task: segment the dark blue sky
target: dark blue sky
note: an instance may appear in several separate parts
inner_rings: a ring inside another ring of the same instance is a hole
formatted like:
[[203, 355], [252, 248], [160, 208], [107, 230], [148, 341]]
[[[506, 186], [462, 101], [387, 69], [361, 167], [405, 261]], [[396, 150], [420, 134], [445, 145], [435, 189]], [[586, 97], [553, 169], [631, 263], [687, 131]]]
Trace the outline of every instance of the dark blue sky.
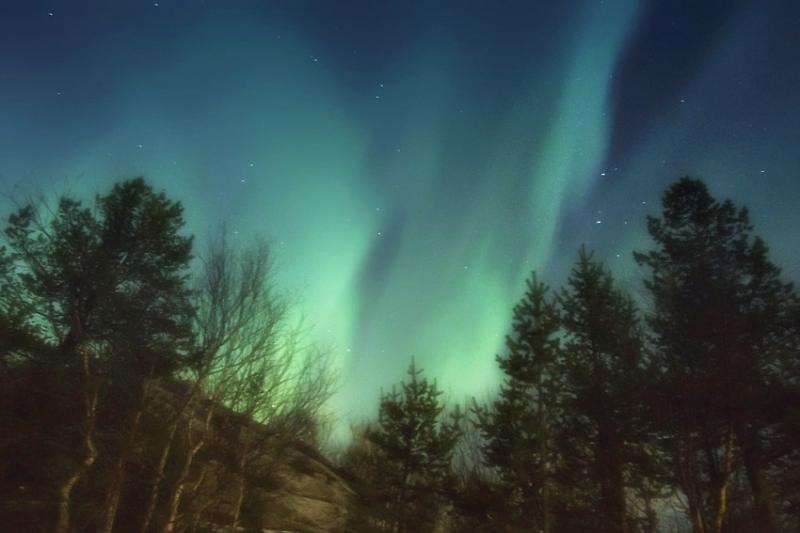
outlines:
[[335, 408], [343, 417], [364, 415], [380, 388], [398, 380], [412, 355], [455, 396], [488, 392], [495, 382], [494, 359], [526, 276], [535, 268], [555, 284], [562, 280], [581, 242], [595, 248], [631, 290], [638, 291], [640, 273], [631, 258], [632, 250], [645, 246], [644, 216], [657, 211], [660, 191], [685, 173], [706, 179], [715, 193], [749, 205], [755, 223], [790, 276], [800, 278], [800, 103], [800, 5], [793, 1], [646, 1], [626, 0], [543, 2], [411, 1], [94, 1], [4, 2], [0, 6], [0, 177], [3, 186], [82, 192], [104, 190], [115, 180], [140, 174], [185, 203], [191, 228], [200, 237], [223, 220], [241, 236], [267, 235], [279, 253], [284, 287], [299, 294], [321, 342], [334, 344], [344, 380]]

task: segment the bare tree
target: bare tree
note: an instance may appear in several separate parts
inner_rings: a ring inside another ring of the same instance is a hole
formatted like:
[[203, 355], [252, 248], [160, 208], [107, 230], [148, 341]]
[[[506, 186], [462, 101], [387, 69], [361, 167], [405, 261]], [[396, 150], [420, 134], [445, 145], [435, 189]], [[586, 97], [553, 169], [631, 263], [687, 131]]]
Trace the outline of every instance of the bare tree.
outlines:
[[237, 530], [247, 489], [248, 475], [257, 460], [269, 454], [269, 469], [274, 471], [284, 459], [289, 445], [298, 440], [314, 442], [318, 435], [321, 411], [333, 392], [335, 378], [330, 370], [330, 353], [299, 344], [296, 339], [304, 337], [301, 329], [289, 333], [289, 341], [284, 345], [277, 361], [281, 366], [275, 367], [273, 362], [261, 360], [229, 383], [229, 391], [233, 393], [235, 401], [227, 405], [232, 409], [254, 423], [257, 430], [243, 424], [237, 425], [235, 437], [239, 445], [235, 449], [236, 499], [234, 503], [231, 524], [232, 530]]
[[[195, 384], [190, 390], [184, 411], [176, 416], [155, 473], [153, 489], [143, 523], [143, 532], [152, 520], [170, 448], [181, 424], [188, 445], [168, 499], [166, 516], [162, 528], [163, 533], [173, 532], [178, 521], [182, 500], [189, 485], [199, 488], [199, 483], [190, 484], [190, 477], [196, 456], [205, 446], [215, 420], [224, 411], [238, 413], [241, 420], [250, 420], [267, 428], [256, 434], [247, 434], [248, 423], [236, 425], [234, 451], [237, 488], [231, 525], [237, 527], [245, 494], [247, 465], [268, 443], [275, 448], [274, 436], [302, 436], [331, 394], [334, 381], [326, 356], [302, 343], [307, 331], [292, 321], [290, 299], [276, 289], [274, 279], [275, 267], [269, 247], [263, 241], [243, 250], [231, 245], [224, 230], [209, 244], [197, 290], [196, 336], [198, 345], [196, 369], [191, 377]], [[199, 418], [203, 422], [193, 430], [192, 421]], [[196, 479], [205, 477], [202, 465]]]

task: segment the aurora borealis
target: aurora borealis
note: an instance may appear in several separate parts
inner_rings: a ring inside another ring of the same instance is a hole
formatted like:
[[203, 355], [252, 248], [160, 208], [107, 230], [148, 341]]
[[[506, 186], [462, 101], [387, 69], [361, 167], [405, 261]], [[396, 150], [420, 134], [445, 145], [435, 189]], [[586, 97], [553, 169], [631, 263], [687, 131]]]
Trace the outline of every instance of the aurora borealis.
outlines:
[[282, 287], [297, 294], [320, 342], [334, 347], [343, 382], [333, 409], [343, 421], [374, 413], [379, 389], [400, 380], [412, 354], [454, 399], [488, 393], [498, 380], [494, 361], [525, 279], [534, 268], [555, 285], [563, 279], [581, 243], [596, 249], [631, 290], [639, 288], [639, 272], [630, 253], [645, 246], [644, 216], [656, 212], [660, 193], [668, 183], [685, 174], [706, 178], [715, 194], [749, 205], [757, 229], [773, 246], [773, 257], [792, 279], [800, 278], [800, 208], [800, 4], [794, 1], [710, 1], [608, 0], [548, 2], [402, 1], [129, 1], [19, 1], [0, 4], [0, 185], [5, 189], [99, 191], [121, 178], [141, 175], [185, 204], [190, 229], [199, 239], [223, 221], [243, 240], [264, 234], [277, 251]]

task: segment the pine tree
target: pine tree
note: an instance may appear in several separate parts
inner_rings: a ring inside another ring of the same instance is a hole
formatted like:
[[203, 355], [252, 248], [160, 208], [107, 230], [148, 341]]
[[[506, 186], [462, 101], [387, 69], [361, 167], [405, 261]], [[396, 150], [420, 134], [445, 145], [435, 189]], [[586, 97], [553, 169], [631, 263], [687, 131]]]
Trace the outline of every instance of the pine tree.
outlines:
[[27, 204], [10, 215], [5, 232], [13, 275], [7, 281], [16, 293], [15, 303], [19, 306], [21, 301], [37, 311], [32, 319], [42, 336], [58, 348], [62, 358], [50, 362], [74, 367], [75, 350], [82, 345], [102, 346], [103, 371], [123, 385], [140, 376], [163, 375], [186, 363], [192, 340], [191, 323], [192, 310], [187, 282], [192, 239], [180, 234], [184, 224], [181, 204], [170, 200], [138, 178], [116, 184], [107, 195], [95, 197], [94, 207], [87, 207], [77, 200], [64, 195], [53, 212], [45, 205]]
[[443, 485], [449, 474], [452, 454], [460, 434], [461, 413], [457, 410], [444, 417], [445, 406], [440, 400], [441, 393], [435, 382], [430, 382], [422, 376], [422, 369], [417, 369], [412, 359], [408, 372], [408, 379], [402, 383], [400, 393], [394, 387], [392, 392], [382, 395], [377, 427], [370, 437], [379, 450], [379, 470], [382, 477], [377, 482], [383, 484], [382, 490], [393, 530], [402, 533], [431, 530], [440, 499], [439, 495]]
[[766, 473], [774, 460], [790, 450], [769, 449], [769, 436], [775, 437], [776, 424], [787, 415], [787, 399], [798, 384], [789, 377], [798, 349], [796, 317], [797, 295], [791, 285], [781, 280], [781, 272], [768, 258], [765, 242], [754, 236], [746, 208], [737, 208], [730, 200], [719, 202], [712, 197], [704, 182], [684, 177], [664, 193], [662, 217], [648, 217], [648, 229], [657, 249], [635, 255], [639, 262], [651, 270], [646, 285], [655, 305], [649, 321], [655, 334], [660, 354], [664, 388], [670, 395], [668, 415], [676, 478], [689, 501], [694, 532], [720, 531], [726, 521], [728, 488], [738, 449], [752, 492], [759, 531], [771, 533], [779, 530], [770, 482]]
[[[75, 437], [76, 448], [82, 451], [70, 472], [59, 481], [57, 532], [67, 532], [75, 520], [70, 511], [73, 489], [87, 476], [101, 451], [97, 439], [98, 402], [103, 399], [118, 420], [126, 419], [127, 430], [117, 436], [117, 466], [108, 493], [103, 530], [111, 531], [121, 488], [124, 461], [137, 432], [147, 381], [171, 373], [189, 362], [192, 339], [191, 323], [192, 309], [186, 282], [193, 240], [180, 234], [183, 227], [182, 206], [153, 191], [141, 178], [116, 184], [107, 195], [97, 196], [92, 208], [70, 197], [61, 197], [55, 210], [43, 204], [26, 204], [10, 215], [4, 233], [9, 247], [2, 262], [6, 265], [0, 307], [4, 314], [0, 324], [12, 326], [19, 335], [17, 344], [9, 347], [15, 351], [28, 350], [28, 364], [45, 368], [71, 386], [63, 403], [74, 406], [77, 430], [54, 426], [52, 431], [64, 431], [60, 438]], [[35, 351], [23, 342], [33, 333], [39, 346]], [[26, 308], [32, 311], [27, 317], [19, 312]]]
[[642, 389], [643, 370], [641, 334], [636, 307], [630, 297], [615, 287], [611, 274], [585, 250], [581, 249], [566, 288], [561, 291], [562, 322], [565, 333], [563, 355], [564, 416], [559, 440], [564, 458], [562, 481], [567, 485], [582, 486], [585, 490], [576, 494], [572, 504], [577, 506], [573, 515], [580, 516], [580, 510], [591, 512], [593, 527], [600, 531], [623, 533], [628, 530], [629, 518], [626, 506], [626, 490], [631, 476], [632, 458], [643, 456], [640, 448], [644, 438], [639, 395]]
[[559, 394], [558, 375], [556, 369], [559, 345], [558, 336], [560, 320], [557, 306], [548, 296], [548, 288], [534, 276], [527, 280], [527, 290], [520, 302], [514, 308], [513, 333], [506, 338], [507, 354], [495, 357], [505, 376], [504, 383], [496, 399], [486, 408], [476, 407], [477, 423], [485, 442], [483, 452], [486, 464], [498, 472], [507, 509], [506, 515], [514, 526], [549, 533], [552, 527], [552, 469], [557, 459], [553, 439], [553, 427], [557, 413]]

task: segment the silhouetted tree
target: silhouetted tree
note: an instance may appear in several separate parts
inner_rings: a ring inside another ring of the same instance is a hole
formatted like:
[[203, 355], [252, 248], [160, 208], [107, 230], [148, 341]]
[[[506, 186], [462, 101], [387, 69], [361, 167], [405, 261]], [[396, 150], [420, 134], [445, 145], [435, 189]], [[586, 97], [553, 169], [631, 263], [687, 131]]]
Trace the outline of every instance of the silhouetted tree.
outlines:
[[527, 282], [527, 289], [523, 298], [514, 308], [512, 332], [506, 339], [507, 353], [495, 358], [506, 377], [497, 398], [487, 407], [476, 406], [477, 424], [484, 438], [483, 452], [485, 463], [498, 473], [504, 509], [491, 510], [494, 514], [503, 513], [505, 522], [527, 530], [548, 533], [552, 530], [552, 515], [553, 469], [558, 460], [554, 439], [554, 427], [557, 423], [560, 395], [560, 377], [558, 365], [560, 316], [556, 303], [547, 296], [548, 288], [533, 275]]
[[[153, 470], [152, 486], [141, 528], [144, 532], [153, 519], [169, 459], [179, 432], [185, 442], [177, 474], [167, 495], [166, 514], [159, 528], [166, 533], [179, 529], [182, 505], [190, 507], [196, 523], [202, 518], [203, 509], [195, 503], [192, 492], [202, 485], [194, 480], [205, 478], [209, 464], [195, 461], [207, 446], [214, 425], [238, 445], [229, 450], [229, 465], [235, 473], [229, 528], [239, 529], [243, 503], [247, 492], [248, 474], [253, 460], [264, 456], [267, 448], [276, 468], [287, 444], [302, 439], [310, 440], [318, 428], [322, 409], [334, 390], [335, 378], [327, 352], [307, 343], [302, 325], [291, 325], [289, 299], [277, 289], [274, 282], [275, 268], [269, 247], [264, 242], [240, 249], [231, 244], [223, 230], [210, 244], [202, 259], [203, 264], [193, 298], [196, 311], [193, 331], [196, 343], [195, 362], [187, 376], [192, 380], [181, 408], [170, 422], [158, 461]], [[252, 430], [253, 425], [239, 423], [243, 419], [258, 423], [259, 431]]]
[[[116, 184], [107, 195], [96, 197], [93, 207], [86, 207], [79, 201], [64, 195], [53, 210], [43, 203], [28, 203], [10, 215], [4, 232], [8, 248], [4, 259], [3, 326], [15, 330], [16, 345], [6, 346], [18, 355], [33, 338], [43, 346], [26, 354], [32, 360], [76, 385], [71, 391], [81, 413], [78, 440], [82, 455], [58, 484], [58, 518], [55, 531], [66, 533], [71, 527], [70, 501], [74, 487], [86, 476], [99, 455], [96, 431], [99, 398], [126, 394], [130, 399], [123, 417], [129, 416], [129, 435], [116, 448], [120, 465], [124, 460], [126, 445], [138, 426], [144, 387], [149, 379], [168, 374], [186, 364], [189, 354], [192, 309], [186, 282], [192, 239], [180, 234], [184, 224], [181, 205], [156, 192], [140, 178]], [[121, 465], [112, 477], [103, 529], [109, 532], [115, 516], [122, 473]], [[27, 316], [20, 315], [21, 310], [30, 311]]]
[[773, 533], [779, 530], [773, 492], [767, 473], [777, 459], [796, 449], [796, 444], [782, 448], [777, 445], [780, 423], [792, 414], [787, 399], [796, 392], [797, 380], [790, 367], [798, 352], [797, 317], [797, 297], [792, 286], [781, 279], [780, 271], [768, 258], [767, 245], [754, 234], [746, 208], [737, 208], [730, 200], [715, 201], [702, 181], [684, 177], [664, 192], [662, 217], [648, 217], [648, 230], [657, 247], [652, 251], [636, 254], [637, 261], [650, 269], [646, 286], [653, 298], [654, 308], [649, 319], [658, 346], [668, 434], [676, 480], [688, 499], [694, 533], [721, 532], [726, 522], [731, 477], [739, 461], [743, 464], [753, 497], [755, 517], [760, 532]]
[[576, 505], [591, 509], [592, 523], [581, 527], [602, 531], [623, 533], [629, 530], [629, 519], [626, 507], [626, 489], [629, 485], [634, 458], [641, 458], [643, 441], [641, 403], [643, 373], [642, 334], [635, 305], [630, 297], [615, 287], [611, 274], [585, 250], [581, 249], [578, 260], [560, 297], [564, 332], [563, 383], [565, 396], [562, 406], [564, 412], [559, 443], [563, 458], [561, 485], [584, 488], [566, 506]]
[[441, 394], [435, 382], [429, 382], [412, 361], [408, 371], [408, 379], [401, 384], [401, 392], [394, 389], [382, 396], [377, 427], [370, 437], [378, 449], [379, 475], [378, 483], [388, 510], [388, 517], [394, 532], [405, 533], [431, 530], [441, 501], [438, 495], [450, 471], [451, 457], [460, 433], [461, 415], [459, 410], [452, 411], [447, 417], [443, 416], [445, 407], [440, 398]]

